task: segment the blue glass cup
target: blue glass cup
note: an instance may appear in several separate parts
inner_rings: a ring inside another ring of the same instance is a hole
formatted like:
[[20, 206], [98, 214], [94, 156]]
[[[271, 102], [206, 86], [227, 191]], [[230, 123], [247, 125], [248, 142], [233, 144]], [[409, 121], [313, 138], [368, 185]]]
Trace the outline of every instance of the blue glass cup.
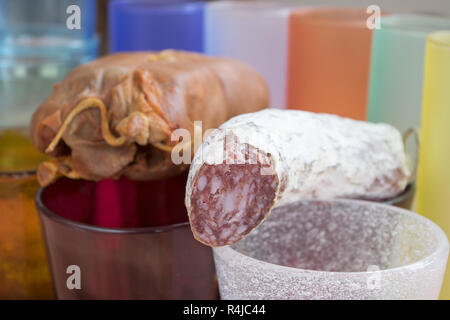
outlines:
[[23, 128], [28, 127], [31, 116], [34, 111], [46, 98], [51, 92], [54, 84], [63, 79], [74, 67], [94, 59], [97, 55], [99, 41], [95, 34], [95, 2], [85, 0], [76, 2], [79, 9], [80, 29], [69, 29], [68, 25], [78, 22], [70, 20], [72, 15], [77, 15], [77, 8], [74, 12], [70, 7], [73, 1], [65, 0], [12, 1], [8, 0], [0, 0], [0, 129]]
[[131, 51], [149, 50], [158, 51], [166, 49], [172, 49], [199, 52], [203, 52], [203, 18], [204, 4], [200, 2], [174, 1], [173, 0], [153, 1], [131, 0], [114, 0], [109, 3], [108, 13], [109, 19], [109, 30], [110, 52]]

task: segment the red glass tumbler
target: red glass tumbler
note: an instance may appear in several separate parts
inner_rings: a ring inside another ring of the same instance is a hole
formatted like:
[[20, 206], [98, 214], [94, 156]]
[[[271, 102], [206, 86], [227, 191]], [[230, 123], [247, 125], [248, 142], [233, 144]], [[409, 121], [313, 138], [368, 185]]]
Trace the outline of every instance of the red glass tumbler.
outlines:
[[184, 204], [184, 189], [187, 176], [183, 175], [161, 181], [133, 181], [124, 178], [117, 180], [103, 180], [99, 182], [72, 180], [64, 178], [38, 192], [36, 202], [42, 225], [42, 229], [46, 244], [55, 292], [58, 299], [217, 299], [218, 293], [214, 266], [211, 249], [196, 241], [191, 233]]

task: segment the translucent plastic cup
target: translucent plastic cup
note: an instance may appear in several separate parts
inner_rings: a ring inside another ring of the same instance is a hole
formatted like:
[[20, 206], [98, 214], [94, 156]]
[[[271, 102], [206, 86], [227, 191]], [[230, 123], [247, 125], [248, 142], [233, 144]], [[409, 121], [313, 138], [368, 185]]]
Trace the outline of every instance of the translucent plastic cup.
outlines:
[[183, 200], [185, 180], [185, 175], [163, 181], [136, 182], [125, 179], [115, 180], [105, 180], [98, 183], [63, 179], [39, 191], [36, 201], [42, 223], [43, 232], [47, 247], [52, 276], [56, 294], [58, 299], [217, 299], [218, 295], [211, 249], [194, 240], [188, 222]]
[[438, 299], [448, 256], [449, 245], [446, 235], [437, 225], [423, 217], [409, 211], [391, 206], [356, 200], [336, 200], [334, 201], [308, 201], [295, 203], [275, 209], [268, 219], [243, 240], [232, 246], [214, 248], [214, 254], [221, 299]]

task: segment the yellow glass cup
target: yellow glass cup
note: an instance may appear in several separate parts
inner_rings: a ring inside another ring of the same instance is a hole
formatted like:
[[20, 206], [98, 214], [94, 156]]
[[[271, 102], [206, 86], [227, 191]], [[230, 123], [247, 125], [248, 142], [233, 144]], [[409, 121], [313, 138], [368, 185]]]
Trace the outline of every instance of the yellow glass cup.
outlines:
[[[421, 147], [419, 161], [417, 198], [417, 211], [437, 223], [446, 233], [450, 236], [450, 31], [441, 31], [430, 34], [427, 38], [425, 61], [424, 90], [422, 110], [421, 138]], [[440, 297], [444, 299], [450, 299], [450, 269], [448, 266]]]
[[33, 148], [24, 130], [0, 130], [0, 299], [53, 299], [53, 291], [44, 244], [42, 239], [38, 215], [35, 207], [34, 200], [39, 187], [35, 173], [36, 165], [43, 160], [43, 155]]

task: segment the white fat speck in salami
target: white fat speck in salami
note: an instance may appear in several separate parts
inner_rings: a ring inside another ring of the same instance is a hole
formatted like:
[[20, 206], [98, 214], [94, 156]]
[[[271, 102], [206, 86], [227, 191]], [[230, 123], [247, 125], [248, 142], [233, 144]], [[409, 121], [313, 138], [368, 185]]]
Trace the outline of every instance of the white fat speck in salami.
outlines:
[[389, 125], [368, 123], [326, 114], [318, 114], [302, 111], [269, 109], [232, 118], [207, 138], [195, 155], [190, 169], [185, 200], [193, 233], [196, 239], [207, 245], [214, 246], [229, 245], [245, 237], [267, 217], [273, 207], [302, 199], [359, 198], [378, 200], [393, 197], [405, 189], [409, 176], [402, 139], [398, 131]]

